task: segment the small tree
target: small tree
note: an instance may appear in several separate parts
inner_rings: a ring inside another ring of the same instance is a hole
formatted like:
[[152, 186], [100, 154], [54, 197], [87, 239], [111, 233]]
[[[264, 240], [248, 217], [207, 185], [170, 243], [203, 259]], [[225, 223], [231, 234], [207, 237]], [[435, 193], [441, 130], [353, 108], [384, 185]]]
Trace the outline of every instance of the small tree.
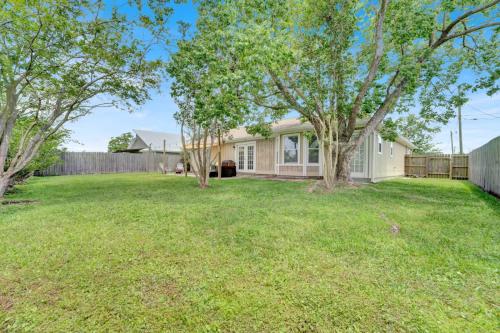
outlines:
[[178, 50], [172, 57], [167, 69], [171, 77], [175, 80], [171, 86], [171, 94], [180, 109], [174, 117], [181, 126], [181, 133], [184, 151], [190, 152], [192, 164], [201, 188], [208, 187], [208, 177], [212, 161], [212, 149], [216, 139], [218, 143], [218, 174], [221, 178], [221, 155], [222, 137], [229, 130], [244, 123], [249, 112], [248, 103], [242, 99], [242, 88], [240, 84], [241, 69], [237, 60], [237, 50], [229, 37], [230, 32], [226, 29], [230, 20], [212, 20], [212, 16], [206, 16], [207, 12], [201, 9], [197, 24], [198, 30], [195, 36], [189, 40], [185, 39], [187, 25], [181, 25], [182, 33], [184, 37], [178, 44]]
[[[164, 30], [166, 18], [172, 10], [161, 1], [149, 1], [145, 8], [140, 0], [129, 2], [139, 11], [139, 18], [131, 20], [126, 14], [120, 14], [119, 8], [106, 5], [101, 1], [82, 1], [70, 0], [63, 3], [58, 1], [2, 2], [0, 6], [0, 41], [2, 45], [0, 54], [0, 198], [11, 181], [35, 158], [43, 144], [59, 131], [65, 123], [86, 115], [97, 108], [111, 106], [129, 109], [134, 105], [140, 104], [149, 98], [149, 89], [159, 86], [161, 61], [147, 59], [151, 45]], [[18, 121], [27, 118], [31, 121], [25, 129], [16, 147], [11, 146], [12, 133]], [[150, 40], [139, 40], [135, 36], [140, 29], [149, 30]], [[12, 157], [7, 164], [8, 155]]]
[[[181, 126], [181, 139], [184, 153], [190, 155], [189, 159], [194, 167], [191, 169], [198, 179], [199, 187], [203, 189], [208, 187], [209, 174], [212, 161], [211, 158], [215, 135], [215, 128], [213, 123], [200, 121], [197, 110], [190, 100], [183, 100], [181, 96], [175, 98], [180, 110], [174, 116], [176, 120]], [[185, 173], [186, 171], [187, 163], [184, 162]]]
[[133, 134], [131, 132], [127, 132], [115, 137], [112, 137], [108, 143], [108, 152], [115, 152], [127, 149], [130, 144], [131, 143], [133, 138]]

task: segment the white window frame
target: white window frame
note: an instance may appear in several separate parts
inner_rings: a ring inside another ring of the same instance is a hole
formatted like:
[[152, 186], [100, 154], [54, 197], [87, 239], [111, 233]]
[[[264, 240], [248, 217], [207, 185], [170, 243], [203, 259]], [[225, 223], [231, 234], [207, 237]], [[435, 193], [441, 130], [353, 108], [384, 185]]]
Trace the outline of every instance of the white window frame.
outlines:
[[[256, 143], [257, 142], [253, 141], [251, 142], [247, 142], [235, 144], [235, 160], [237, 164], [237, 172], [247, 172], [254, 173], [256, 172], [257, 160]], [[248, 169], [248, 148], [249, 146], [253, 146], [253, 169]], [[240, 147], [244, 147], [244, 168], [240, 169], [239, 156], [239, 151]]]
[[[309, 152], [311, 148], [310, 147], [310, 143], [308, 138], [304, 137], [304, 139], [306, 147], [306, 152], [307, 150], [305, 162], [306, 165], [317, 166], [320, 164], [320, 159], [321, 155], [319, 143], [318, 141], [318, 148], [312, 148], [318, 150], [318, 162], [316, 163], [310, 163], [309, 160]], [[318, 140], [317, 136], [316, 139], [317, 140]]]
[[[236, 145], [236, 156], [235, 160], [237, 164], [237, 172], [241, 172], [240, 171], [244, 172], [245, 164], [245, 151], [246, 149], [244, 145]], [[243, 157], [243, 166], [240, 170], [240, 151], [242, 147]]]
[[[294, 133], [292, 134], [287, 134], [283, 135], [283, 142], [282, 149], [280, 149], [283, 157], [283, 165], [302, 165], [300, 164], [301, 150], [301, 138], [300, 133]], [[298, 147], [297, 148], [297, 162], [286, 162], [285, 159], [285, 141], [287, 137], [296, 137], [298, 138], [297, 143]]]
[[369, 151], [368, 153], [369, 148], [368, 139], [364, 139], [366, 140], [357, 148], [353, 157], [351, 161], [350, 168], [353, 167], [352, 163], [355, 162], [355, 158], [357, 157], [358, 152], [361, 148], [362, 145], [363, 149], [363, 154], [359, 155], [362, 160], [362, 169], [364, 169], [360, 172], [351, 169], [351, 176], [356, 177], [362, 178], [367, 176], [368, 167], [369, 163]]
[[393, 155], [393, 151], [394, 145], [393, 147], [393, 142], [390, 142], [390, 156], [392, 159]]
[[383, 140], [380, 134], [377, 134], [377, 153], [379, 154], [383, 154]]

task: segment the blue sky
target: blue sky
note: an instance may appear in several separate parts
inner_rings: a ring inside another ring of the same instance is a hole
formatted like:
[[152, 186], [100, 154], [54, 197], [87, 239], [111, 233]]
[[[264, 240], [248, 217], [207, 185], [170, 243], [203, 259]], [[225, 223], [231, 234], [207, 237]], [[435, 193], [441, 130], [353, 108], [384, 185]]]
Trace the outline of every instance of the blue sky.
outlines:
[[[108, 142], [111, 137], [119, 135], [126, 132], [132, 132], [133, 129], [143, 129], [179, 133], [180, 129], [173, 118], [173, 114], [178, 110], [176, 105], [171, 98], [169, 94], [169, 82], [165, 81], [161, 87], [160, 92], [152, 92], [151, 100], [132, 113], [110, 108], [96, 110], [93, 114], [87, 116], [67, 125], [66, 128], [72, 131], [72, 140], [64, 146], [71, 151], [106, 151]], [[177, 30], [177, 21], [183, 21], [188, 22], [194, 25], [197, 16], [195, 7], [190, 1], [189, 3], [176, 5], [174, 7], [174, 12], [170, 19], [169, 23], [173, 40], [178, 37]], [[168, 57], [166, 50], [156, 50], [154, 56]], [[115, 1], [110, 1], [116, 5]]]
[[[69, 151], [106, 151], [108, 142], [110, 138], [135, 129], [143, 129], [179, 133], [179, 127], [173, 118], [173, 114], [177, 111], [177, 107], [169, 95], [169, 82], [164, 82], [159, 93], [154, 92], [150, 101], [132, 113], [111, 109], [101, 109], [86, 117], [80, 119], [66, 127], [72, 131], [72, 140], [65, 145]], [[470, 100], [463, 108], [464, 119], [463, 124], [464, 150], [467, 152], [484, 144], [500, 134], [500, 93], [490, 98], [481, 92], [468, 96]], [[458, 128], [457, 119], [452, 119], [434, 138], [436, 145], [444, 152], [451, 153], [450, 130], [454, 132], [454, 143], [458, 152]], [[196, 11], [192, 3], [176, 5], [174, 13], [170, 20], [174, 39], [176, 31], [176, 22], [180, 20], [194, 23], [196, 18]]]

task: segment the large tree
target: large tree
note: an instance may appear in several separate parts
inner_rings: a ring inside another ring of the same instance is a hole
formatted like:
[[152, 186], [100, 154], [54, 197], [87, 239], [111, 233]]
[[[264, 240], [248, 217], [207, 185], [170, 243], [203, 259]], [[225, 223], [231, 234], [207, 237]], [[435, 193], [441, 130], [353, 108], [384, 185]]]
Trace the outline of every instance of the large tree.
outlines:
[[[149, 89], [159, 86], [161, 61], [148, 58], [150, 48], [165, 31], [166, 18], [172, 11], [161, 1], [149, 1], [145, 7], [141, 1], [132, 1], [128, 3], [139, 15], [120, 14], [121, 6], [114, 7], [101, 1], [51, 0], [47, 1], [4, 1], [0, 6], [0, 198], [3, 194], [10, 181], [36, 157], [43, 144], [59, 131], [65, 123], [86, 115], [96, 108], [110, 106], [128, 108], [142, 103], [149, 98]], [[20, 119], [30, 119], [30, 124], [26, 126], [17, 145], [13, 148], [11, 144], [13, 130]], [[137, 33], [148, 38], [136, 39]], [[7, 163], [8, 155], [13, 157]]]
[[[295, 111], [306, 121], [311, 122], [323, 152], [323, 173], [326, 187], [331, 188], [335, 181], [350, 181], [349, 163], [356, 149], [382, 122], [386, 115], [394, 111], [407, 112], [412, 101], [417, 96], [422, 104], [422, 114], [427, 118], [443, 116], [433, 107], [438, 99], [428, 99], [429, 90], [438, 95], [444, 92], [438, 88], [456, 82], [465, 69], [483, 75], [477, 83], [491, 86], [495, 80], [494, 66], [498, 61], [498, 1], [475, 1], [385, 0], [361, 2], [353, 0], [323, 0], [309, 1], [287, 0], [251, 1], [228, 0], [223, 3], [206, 2], [205, 6], [212, 9], [213, 21], [229, 17], [234, 21], [229, 29], [238, 47], [240, 60], [246, 64], [247, 75], [242, 77], [242, 85], [250, 85], [253, 91], [246, 97], [254, 104], [262, 119], [281, 117], [290, 111]], [[366, 125], [361, 128], [356, 125], [360, 118], [366, 119]]]

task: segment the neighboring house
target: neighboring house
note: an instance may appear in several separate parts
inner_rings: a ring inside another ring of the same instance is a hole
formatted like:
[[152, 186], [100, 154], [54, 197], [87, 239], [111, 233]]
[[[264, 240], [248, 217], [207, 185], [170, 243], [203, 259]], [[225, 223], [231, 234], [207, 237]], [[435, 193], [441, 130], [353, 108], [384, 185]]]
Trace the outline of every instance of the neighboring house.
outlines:
[[167, 167], [169, 171], [172, 171], [181, 160], [182, 145], [180, 135], [171, 133], [150, 131], [146, 130], [139, 130], [133, 129], [136, 135], [130, 144], [127, 149], [123, 150], [123, 152], [139, 153], [145, 153], [149, 152], [156, 153], [163, 153], [164, 151], [167, 158]]
[[136, 135], [125, 151], [128, 152], [133, 152], [135, 153], [152, 151], [155, 152], [161, 152], [165, 151], [171, 153], [176, 153], [180, 154], [182, 150], [182, 145], [180, 135], [164, 132], [158, 132], [146, 130], [139, 130], [133, 129]]
[[[314, 131], [311, 123], [303, 123], [298, 119], [288, 119], [276, 122], [272, 128], [272, 138], [267, 138], [249, 135], [244, 128], [238, 128], [230, 131], [224, 139], [224, 143], [221, 150], [222, 160], [235, 160], [239, 174], [250, 174], [303, 177], [322, 177], [322, 157], [321, 150], [315, 138], [310, 143], [304, 133]], [[371, 181], [375, 182], [386, 178], [404, 175], [404, 156], [412, 150], [413, 146], [406, 138], [398, 137], [395, 142], [384, 141], [376, 130], [369, 135], [365, 141], [357, 150], [350, 164], [352, 179], [359, 181]], [[212, 149], [212, 155], [216, 154], [218, 150], [216, 146]], [[358, 125], [359, 130], [365, 123], [361, 121]]]

